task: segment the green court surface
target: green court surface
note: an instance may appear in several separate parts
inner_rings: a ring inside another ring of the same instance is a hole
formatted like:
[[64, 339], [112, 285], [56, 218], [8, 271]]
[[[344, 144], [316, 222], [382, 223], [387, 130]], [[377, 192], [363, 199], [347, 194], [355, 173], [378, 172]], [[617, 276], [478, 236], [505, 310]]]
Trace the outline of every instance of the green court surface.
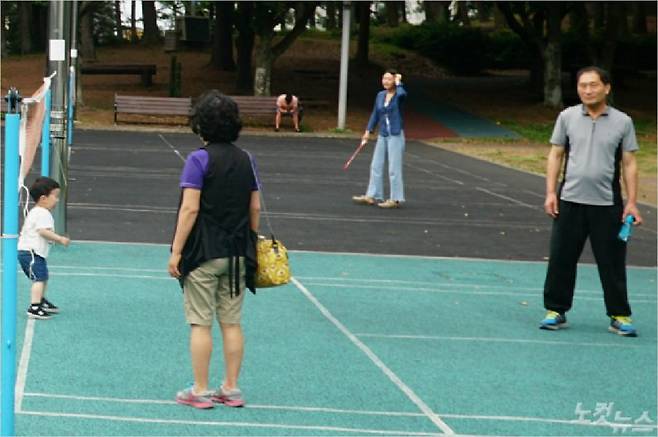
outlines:
[[[65, 249], [55, 247], [49, 259], [51, 275], [49, 296], [63, 311], [48, 321], [25, 321], [29, 282], [19, 276], [19, 359], [16, 430], [19, 435], [432, 435], [656, 435], [656, 268], [628, 268], [630, 299], [640, 337], [625, 338], [609, 333], [596, 267], [581, 264], [574, 308], [568, 313], [570, 328], [553, 333], [537, 329], [543, 313], [542, 296], [545, 263], [299, 252], [290, 253], [294, 279], [290, 284], [246, 296], [243, 319], [247, 348], [240, 383], [249, 405], [243, 409], [217, 408], [203, 411], [175, 404], [173, 395], [192, 381], [180, 287], [166, 272], [168, 246], [106, 243], [76, 243]], [[221, 348], [216, 327], [211, 384], [221, 383]]]

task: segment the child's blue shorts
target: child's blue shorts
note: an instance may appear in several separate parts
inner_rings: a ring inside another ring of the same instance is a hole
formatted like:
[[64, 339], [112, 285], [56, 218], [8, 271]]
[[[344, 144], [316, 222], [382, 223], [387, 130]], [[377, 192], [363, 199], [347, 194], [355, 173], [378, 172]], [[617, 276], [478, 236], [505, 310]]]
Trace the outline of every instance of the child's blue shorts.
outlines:
[[18, 260], [22, 269], [28, 278], [34, 282], [47, 282], [49, 275], [46, 260], [42, 257], [29, 251], [22, 251], [18, 251]]

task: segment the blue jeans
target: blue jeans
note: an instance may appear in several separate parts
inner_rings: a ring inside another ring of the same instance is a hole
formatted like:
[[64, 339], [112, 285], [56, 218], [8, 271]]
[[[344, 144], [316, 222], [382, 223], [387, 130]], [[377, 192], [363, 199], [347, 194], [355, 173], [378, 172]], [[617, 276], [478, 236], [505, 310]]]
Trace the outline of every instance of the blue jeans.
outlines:
[[371, 164], [369, 184], [366, 194], [369, 197], [381, 200], [385, 199], [384, 192], [384, 165], [388, 155], [388, 172], [390, 187], [390, 199], [402, 202], [406, 199], [404, 197], [403, 174], [403, 155], [405, 148], [405, 140], [404, 133], [402, 130], [399, 135], [389, 135], [388, 137], [378, 136]]

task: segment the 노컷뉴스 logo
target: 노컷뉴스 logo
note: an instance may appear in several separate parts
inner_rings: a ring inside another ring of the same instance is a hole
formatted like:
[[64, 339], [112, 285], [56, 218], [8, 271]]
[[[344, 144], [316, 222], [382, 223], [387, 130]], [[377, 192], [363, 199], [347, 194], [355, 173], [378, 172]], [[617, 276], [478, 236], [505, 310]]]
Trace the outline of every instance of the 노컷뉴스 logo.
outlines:
[[577, 418], [574, 423], [601, 426], [607, 426], [613, 429], [614, 433], [624, 434], [627, 433], [640, 433], [655, 432], [657, 427], [654, 420], [651, 419], [648, 411], [644, 411], [638, 416], [633, 416], [624, 412], [619, 409], [615, 409], [614, 402], [597, 402], [592, 410], [586, 409], [581, 402], [578, 402], [575, 409], [575, 414]]

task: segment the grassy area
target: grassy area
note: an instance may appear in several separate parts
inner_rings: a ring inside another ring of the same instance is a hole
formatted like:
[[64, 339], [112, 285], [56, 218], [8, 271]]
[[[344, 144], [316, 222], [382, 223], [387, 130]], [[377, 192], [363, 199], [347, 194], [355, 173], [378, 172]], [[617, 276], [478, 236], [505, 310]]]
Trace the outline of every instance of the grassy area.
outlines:
[[[516, 120], [507, 120], [500, 123], [504, 126], [522, 135], [525, 139], [516, 141], [502, 140], [464, 140], [457, 142], [436, 141], [435, 144], [453, 151], [540, 175], [545, 175], [546, 160], [550, 147], [549, 141], [553, 128], [553, 122], [523, 122]], [[657, 165], [656, 120], [644, 118], [639, 118], [634, 121], [640, 150], [636, 154], [639, 177], [639, 200], [646, 204], [657, 205]]]

